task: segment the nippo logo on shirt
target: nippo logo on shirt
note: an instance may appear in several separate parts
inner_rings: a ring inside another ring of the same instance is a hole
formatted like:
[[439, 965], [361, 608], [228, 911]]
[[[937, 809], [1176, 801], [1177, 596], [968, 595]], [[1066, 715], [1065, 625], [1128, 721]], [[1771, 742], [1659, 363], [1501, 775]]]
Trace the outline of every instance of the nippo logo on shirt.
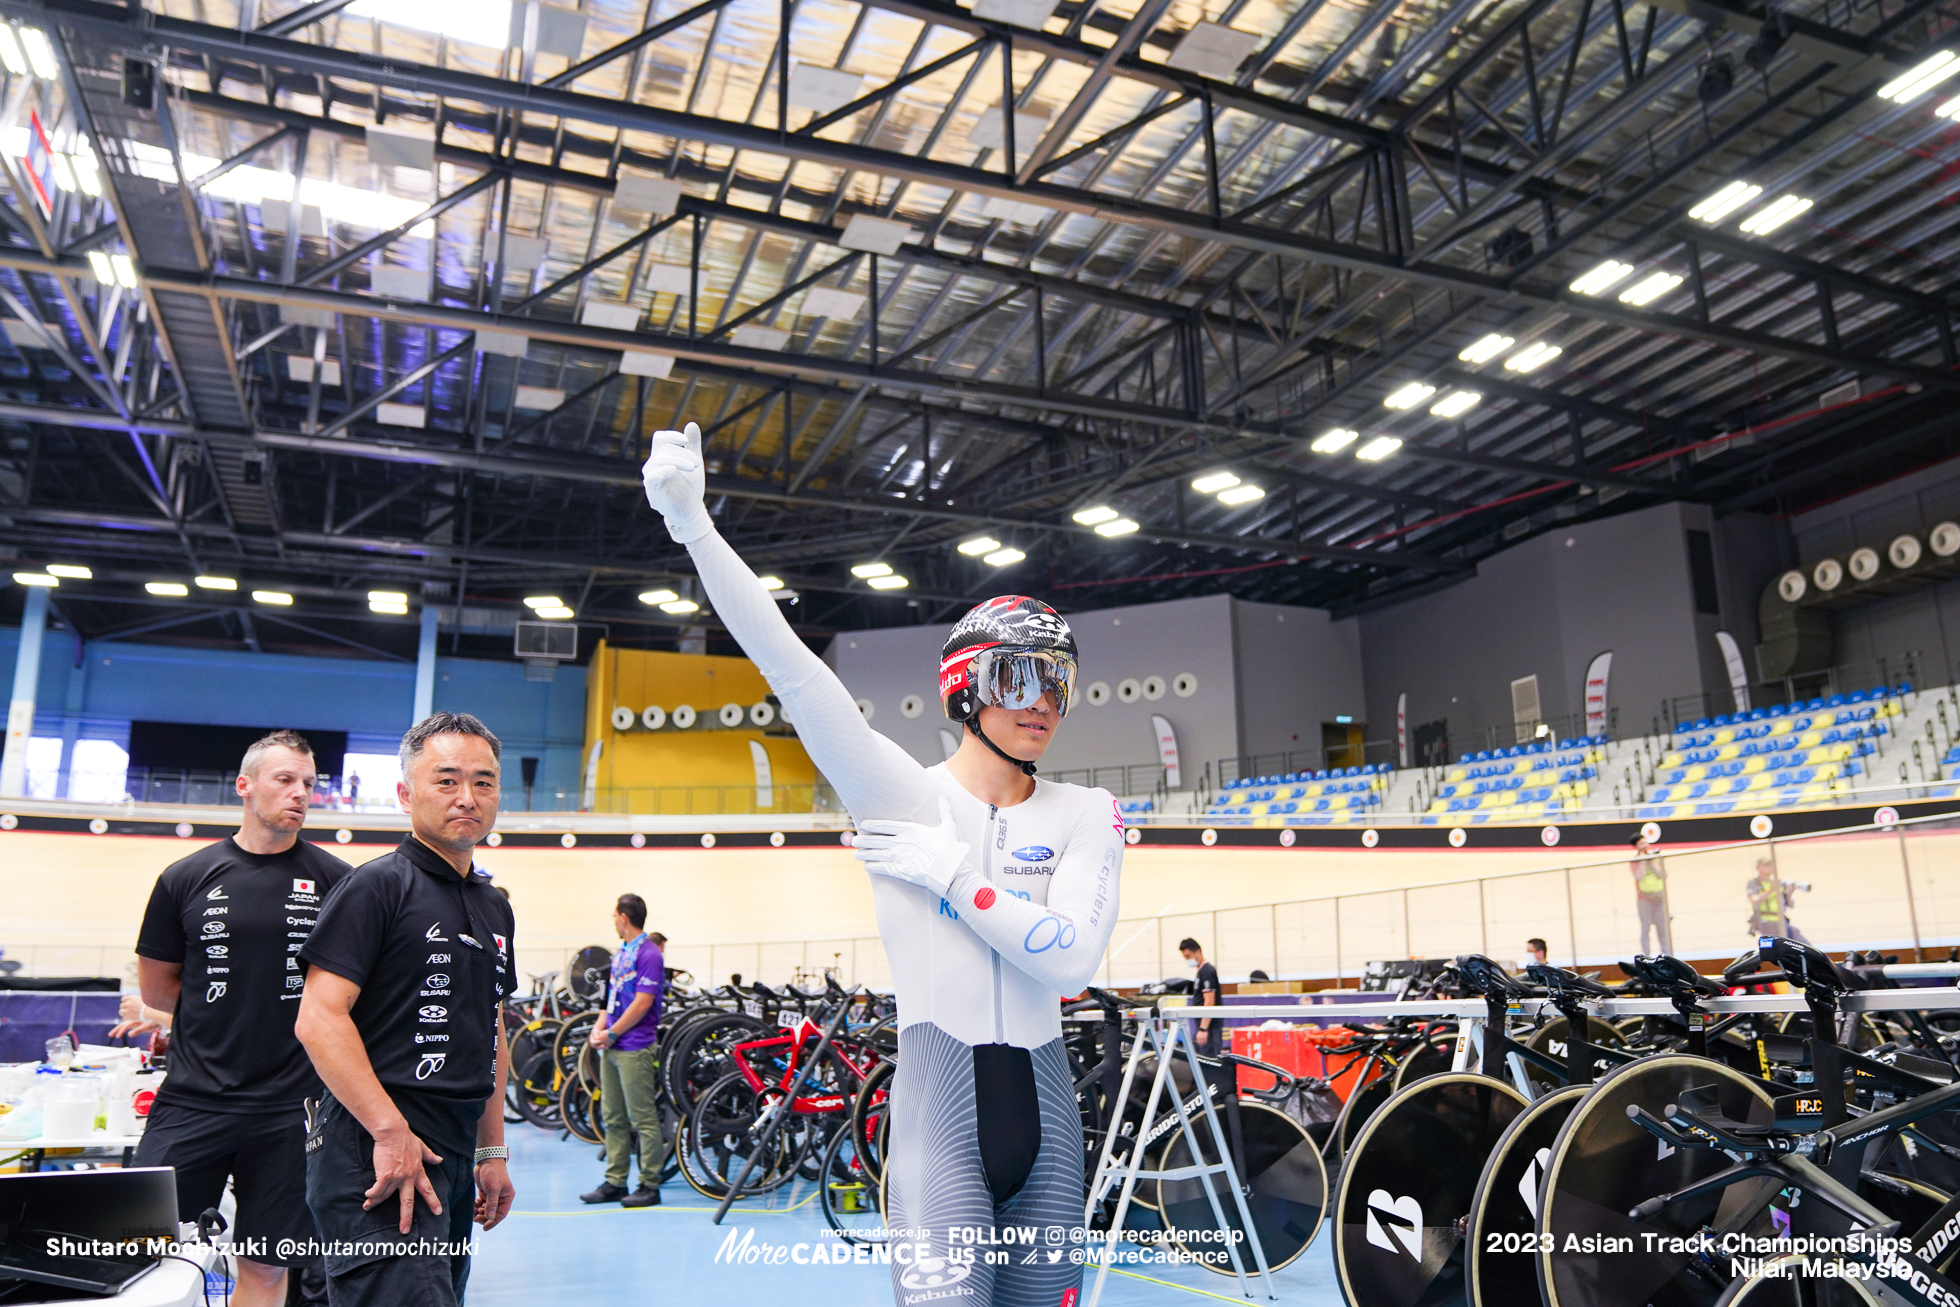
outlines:
[[996, 900], [996, 892], [990, 887], [983, 887], [974, 895], [974, 906], [981, 911], [991, 908]]
[[311, 879], [294, 878], [292, 884], [294, 893], [312, 894], [316, 892], [316, 882]]

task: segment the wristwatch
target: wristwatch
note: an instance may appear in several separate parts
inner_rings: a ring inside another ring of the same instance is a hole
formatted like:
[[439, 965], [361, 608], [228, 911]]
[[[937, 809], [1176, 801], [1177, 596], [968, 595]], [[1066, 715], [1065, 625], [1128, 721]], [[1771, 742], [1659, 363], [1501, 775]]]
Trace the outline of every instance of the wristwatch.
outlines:
[[507, 1146], [488, 1146], [476, 1148], [474, 1160], [477, 1165], [489, 1160], [496, 1159], [508, 1160], [509, 1156], [509, 1150]]

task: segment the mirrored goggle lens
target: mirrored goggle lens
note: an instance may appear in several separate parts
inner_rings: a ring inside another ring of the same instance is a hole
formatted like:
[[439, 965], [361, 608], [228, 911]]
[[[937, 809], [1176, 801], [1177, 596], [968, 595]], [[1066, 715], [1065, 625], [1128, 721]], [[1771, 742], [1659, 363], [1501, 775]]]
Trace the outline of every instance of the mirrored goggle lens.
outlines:
[[992, 660], [985, 683], [988, 694], [982, 697], [984, 702], [1012, 710], [1026, 709], [1036, 704], [1045, 690], [1050, 695], [1059, 714], [1067, 712], [1073, 680], [1073, 666], [1029, 655]]

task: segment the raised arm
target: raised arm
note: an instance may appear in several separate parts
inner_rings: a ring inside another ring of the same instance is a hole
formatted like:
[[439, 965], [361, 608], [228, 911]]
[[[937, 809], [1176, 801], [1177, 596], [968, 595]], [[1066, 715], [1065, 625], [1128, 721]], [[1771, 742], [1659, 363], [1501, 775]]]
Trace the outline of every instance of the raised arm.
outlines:
[[801, 742], [856, 819], [921, 817], [932, 793], [921, 766], [896, 743], [871, 728], [843, 683], [794, 633], [770, 593], [715, 529], [704, 502], [705, 474], [698, 426], [689, 422], [685, 432], [656, 432], [643, 473], [649, 503], [663, 515], [672, 538], [687, 548], [714, 611], [789, 710]]

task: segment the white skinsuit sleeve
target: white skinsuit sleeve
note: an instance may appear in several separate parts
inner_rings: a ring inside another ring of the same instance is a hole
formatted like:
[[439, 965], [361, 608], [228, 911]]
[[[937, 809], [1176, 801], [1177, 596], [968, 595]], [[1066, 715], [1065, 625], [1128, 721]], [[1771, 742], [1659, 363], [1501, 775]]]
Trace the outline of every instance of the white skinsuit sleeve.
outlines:
[[923, 819], [934, 794], [923, 768], [895, 742], [871, 728], [848, 691], [828, 666], [802, 643], [781, 614], [777, 601], [719, 534], [713, 531], [686, 544], [716, 614], [787, 707], [802, 744], [858, 822], [872, 818]]
[[1124, 847], [1123, 826], [1113, 798], [1106, 790], [1092, 789], [1072, 829], [1051, 880], [1045, 907], [1003, 891], [966, 863], [949, 888], [948, 899], [964, 922], [1005, 961], [1064, 996], [1076, 996], [1095, 978], [1112, 935], [1118, 911], [1120, 870]]

